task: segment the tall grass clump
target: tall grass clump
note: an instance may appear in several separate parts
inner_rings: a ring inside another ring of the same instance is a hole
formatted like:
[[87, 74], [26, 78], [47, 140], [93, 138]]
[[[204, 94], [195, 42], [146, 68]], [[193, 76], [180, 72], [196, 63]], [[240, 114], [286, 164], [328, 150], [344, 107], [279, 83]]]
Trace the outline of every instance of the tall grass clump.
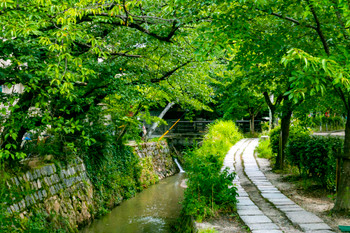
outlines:
[[232, 182], [236, 174], [228, 172], [228, 169], [221, 170], [225, 156], [231, 147], [243, 137], [237, 128], [234, 122], [230, 121], [225, 121], [219, 120], [209, 126], [208, 132], [205, 136], [201, 147], [186, 151], [185, 156], [186, 169], [188, 177], [187, 184], [188, 188], [186, 189], [183, 204], [184, 210], [184, 214], [193, 216], [198, 220], [215, 215], [221, 211], [231, 211], [235, 209], [237, 193], [236, 187], [232, 186]]
[[266, 139], [264, 140], [260, 139], [259, 144], [256, 148], [256, 151], [258, 155], [258, 157], [263, 158], [270, 159], [270, 160], [274, 158], [273, 151], [272, 153], [272, 148], [270, 146], [270, 139]]

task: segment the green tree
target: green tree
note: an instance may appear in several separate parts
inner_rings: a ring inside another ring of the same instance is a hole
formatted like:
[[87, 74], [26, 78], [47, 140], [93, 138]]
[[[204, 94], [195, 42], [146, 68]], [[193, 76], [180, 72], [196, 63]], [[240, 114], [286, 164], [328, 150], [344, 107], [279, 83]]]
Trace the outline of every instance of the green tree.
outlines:
[[[226, 1], [214, 1], [192, 4], [197, 10], [205, 7], [213, 26], [207, 29], [206, 41], [216, 42], [218, 34], [226, 34], [219, 41], [224, 46], [233, 46], [240, 49], [241, 53], [237, 54], [237, 60], [242, 59], [246, 60], [247, 70], [252, 70], [267, 65], [273, 67], [280, 62], [291, 65], [284, 69], [278, 69], [280, 74], [276, 75], [268, 75], [264, 77], [277, 78], [282, 77], [288, 80], [289, 85], [286, 86], [283, 109], [287, 121], [295, 103], [304, 98], [307, 91], [311, 96], [317, 92], [325, 92], [333, 87], [343, 102], [348, 116], [350, 116], [348, 78], [348, 64], [349, 16], [350, 9], [347, 1], [336, 0], [316, 1], [312, 0], [294, 1]], [[348, 117], [346, 132], [342, 170], [335, 210], [350, 210], [350, 180], [346, 178], [350, 176], [350, 118]], [[250, 49], [241, 50], [245, 46]], [[182, 0], [182, 4], [187, 5]], [[283, 58], [289, 50], [287, 56]], [[287, 137], [281, 141], [285, 141]]]

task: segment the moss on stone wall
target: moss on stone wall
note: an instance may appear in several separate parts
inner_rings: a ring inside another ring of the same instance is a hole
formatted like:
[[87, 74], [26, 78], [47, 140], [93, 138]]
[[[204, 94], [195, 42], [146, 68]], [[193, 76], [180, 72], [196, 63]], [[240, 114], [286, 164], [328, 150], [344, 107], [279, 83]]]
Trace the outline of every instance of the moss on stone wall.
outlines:
[[0, 189], [0, 211], [5, 214], [0, 214], [0, 232], [77, 232], [78, 226], [83, 226], [98, 217], [108, 213], [110, 209], [121, 203], [125, 199], [132, 197], [139, 191], [159, 181], [158, 180], [176, 173], [176, 166], [173, 161], [168, 148], [166, 142], [157, 143], [153, 142], [131, 147], [115, 144], [110, 153], [105, 154], [102, 159], [97, 162], [87, 155], [82, 155], [82, 159], [77, 158], [67, 165], [58, 162], [47, 164], [40, 162], [38, 166], [34, 167], [27, 171], [11, 175], [1, 170]]

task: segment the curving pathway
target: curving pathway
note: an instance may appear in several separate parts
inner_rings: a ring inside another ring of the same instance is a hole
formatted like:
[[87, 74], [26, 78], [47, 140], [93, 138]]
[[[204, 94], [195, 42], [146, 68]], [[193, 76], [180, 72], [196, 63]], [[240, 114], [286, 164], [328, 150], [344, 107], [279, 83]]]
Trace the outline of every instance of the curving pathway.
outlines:
[[284, 232], [291, 233], [308, 232], [329, 233], [333, 232], [330, 227], [314, 214], [307, 211], [295, 203], [279, 191], [265, 176], [260, 170], [254, 156], [254, 152], [255, 148], [258, 144], [258, 139], [243, 139], [234, 145], [227, 154], [224, 161], [224, 167], [228, 167], [231, 171], [235, 171], [237, 174], [234, 184], [238, 189], [239, 196], [238, 198], [237, 211], [240, 217], [253, 233], [279, 233]]

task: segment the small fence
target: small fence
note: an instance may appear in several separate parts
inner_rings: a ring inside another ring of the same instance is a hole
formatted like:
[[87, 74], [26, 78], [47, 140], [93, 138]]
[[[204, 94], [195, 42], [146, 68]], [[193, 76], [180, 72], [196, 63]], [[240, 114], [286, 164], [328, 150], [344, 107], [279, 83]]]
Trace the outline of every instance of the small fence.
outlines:
[[[188, 133], [199, 134], [205, 134], [207, 129], [207, 125], [213, 122], [214, 121], [179, 121], [169, 133], [172, 134], [184, 134]], [[171, 121], [171, 125], [172, 125], [177, 121]]]
[[[205, 134], [207, 131], [207, 126], [214, 121], [204, 120], [199, 120], [197, 121], [178, 121], [176, 125], [171, 129], [167, 135], [201, 135]], [[155, 135], [162, 135], [172, 126], [176, 123], [176, 119], [169, 119], [171, 120], [167, 120], [168, 125], [162, 125], [157, 128], [154, 134]], [[240, 129], [243, 132], [249, 132], [250, 130], [250, 121], [248, 120], [238, 120], [237, 119], [236, 124]], [[260, 130], [261, 132], [261, 123], [265, 121], [260, 120], [256, 120], [254, 121], [255, 127], [255, 131], [259, 132]]]

